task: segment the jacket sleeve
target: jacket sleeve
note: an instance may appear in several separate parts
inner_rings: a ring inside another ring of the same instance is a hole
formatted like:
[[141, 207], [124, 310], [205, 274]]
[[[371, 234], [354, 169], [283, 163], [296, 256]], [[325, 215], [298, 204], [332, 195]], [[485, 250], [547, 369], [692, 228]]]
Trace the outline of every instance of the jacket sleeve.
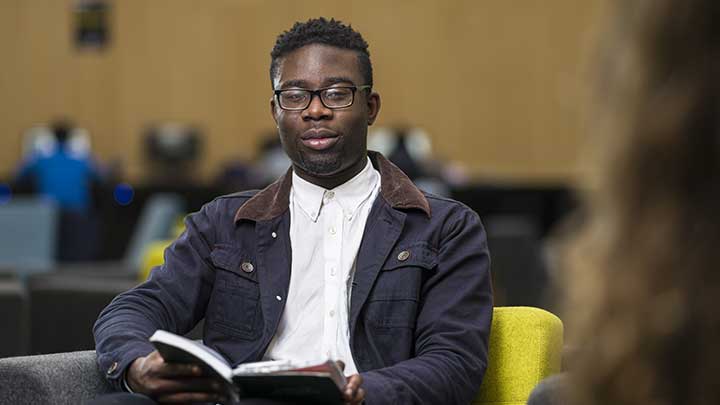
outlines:
[[164, 265], [154, 268], [147, 281], [132, 289], [117, 296], [101, 313], [93, 328], [96, 346], [98, 367], [116, 389], [121, 391], [123, 377], [129, 365], [134, 359], [148, 354], [155, 349], [148, 339], [158, 328], [184, 335], [203, 318], [214, 280], [214, 271], [209, 260], [211, 248], [214, 239], [212, 219], [216, 203], [209, 203], [198, 212], [188, 216], [185, 221], [186, 231], [164, 251]]
[[493, 308], [489, 255], [485, 232], [476, 213], [459, 204], [459, 209], [443, 227], [438, 253], [438, 267], [436, 272], [425, 281], [422, 290], [415, 334], [415, 357], [388, 367], [362, 373], [367, 405], [394, 404], [469, 404], [476, 396], [487, 366], [488, 344]]

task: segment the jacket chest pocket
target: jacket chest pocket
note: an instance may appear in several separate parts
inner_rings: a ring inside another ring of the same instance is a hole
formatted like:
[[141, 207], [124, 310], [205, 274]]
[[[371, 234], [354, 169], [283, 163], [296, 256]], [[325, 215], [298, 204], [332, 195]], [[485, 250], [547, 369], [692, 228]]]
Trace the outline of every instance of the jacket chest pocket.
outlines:
[[366, 315], [369, 325], [380, 330], [392, 328], [414, 328], [422, 284], [428, 272], [433, 270], [437, 264], [437, 251], [425, 242], [418, 242], [400, 246], [393, 251], [379, 273], [372, 291], [368, 299]]
[[209, 322], [209, 328], [227, 335], [244, 339], [256, 339], [262, 331], [262, 319], [260, 307], [260, 292], [257, 277], [257, 272], [255, 260], [232, 245], [222, 245], [216, 245], [211, 254], [211, 259], [216, 272], [215, 280], [212, 295], [207, 308], [206, 318]]

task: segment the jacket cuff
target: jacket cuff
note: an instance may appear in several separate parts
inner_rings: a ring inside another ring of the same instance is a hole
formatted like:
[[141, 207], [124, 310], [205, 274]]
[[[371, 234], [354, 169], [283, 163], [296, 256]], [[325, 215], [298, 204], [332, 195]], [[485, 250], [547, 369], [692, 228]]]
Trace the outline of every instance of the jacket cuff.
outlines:
[[123, 390], [129, 393], [134, 393], [134, 392], [129, 385], [127, 381], [127, 371], [129, 370], [126, 370], [124, 374], [123, 372], [122, 379], [122, 386]]
[[113, 388], [117, 391], [127, 391], [126, 386], [127, 386], [125, 377], [131, 363], [136, 359], [147, 355], [155, 349], [150, 343], [141, 343], [133, 346], [130, 350], [113, 352], [104, 354], [98, 356], [98, 366], [100, 371], [105, 377]]

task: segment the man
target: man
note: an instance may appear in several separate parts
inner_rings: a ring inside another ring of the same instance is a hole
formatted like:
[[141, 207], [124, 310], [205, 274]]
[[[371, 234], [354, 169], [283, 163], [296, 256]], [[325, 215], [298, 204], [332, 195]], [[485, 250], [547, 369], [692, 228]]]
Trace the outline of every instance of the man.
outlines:
[[320, 18], [297, 24], [279, 37], [273, 50], [270, 75], [274, 91], [270, 106], [284, 149], [293, 163], [288, 173], [266, 189], [220, 197], [186, 219], [187, 231], [166, 251], [164, 266], [154, 270], [147, 282], [118, 297], [103, 312], [95, 326], [99, 366], [111, 383], [165, 401], [217, 401], [212, 384], [189, 367], [164, 363], [147, 339], [158, 328], [184, 334], [204, 317], [204, 341], [235, 364], [266, 359], [306, 360], [327, 357], [343, 361], [350, 376], [344, 397], [348, 403], [387, 404], [468, 404], [477, 392], [487, 365], [487, 345], [492, 313], [489, 261], [485, 234], [477, 214], [455, 201], [424, 194], [398, 169], [380, 155], [366, 150], [367, 127], [373, 124], [380, 109], [380, 96], [372, 90], [372, 70], [366, 43], [359, 33], [337, 21]]

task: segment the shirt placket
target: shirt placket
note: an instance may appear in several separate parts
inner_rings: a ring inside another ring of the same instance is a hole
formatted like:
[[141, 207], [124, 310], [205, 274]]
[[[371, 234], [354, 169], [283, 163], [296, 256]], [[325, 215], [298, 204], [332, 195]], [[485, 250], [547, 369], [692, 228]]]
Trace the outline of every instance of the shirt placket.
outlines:
[[323, 340], [323, 354], [329, 358], [334, 358], [338, 357], [337, 344], [337, 337], [339, 314], [340, 308], [338, 304], [340, 297], [344, 296], [344, 280], [341, 273], [343, 232], [343, 211], [336, 199], [333, 191], [327, 191], [323, 197], [324, 261], [325, 265], [324, 274], [324, 291]]

